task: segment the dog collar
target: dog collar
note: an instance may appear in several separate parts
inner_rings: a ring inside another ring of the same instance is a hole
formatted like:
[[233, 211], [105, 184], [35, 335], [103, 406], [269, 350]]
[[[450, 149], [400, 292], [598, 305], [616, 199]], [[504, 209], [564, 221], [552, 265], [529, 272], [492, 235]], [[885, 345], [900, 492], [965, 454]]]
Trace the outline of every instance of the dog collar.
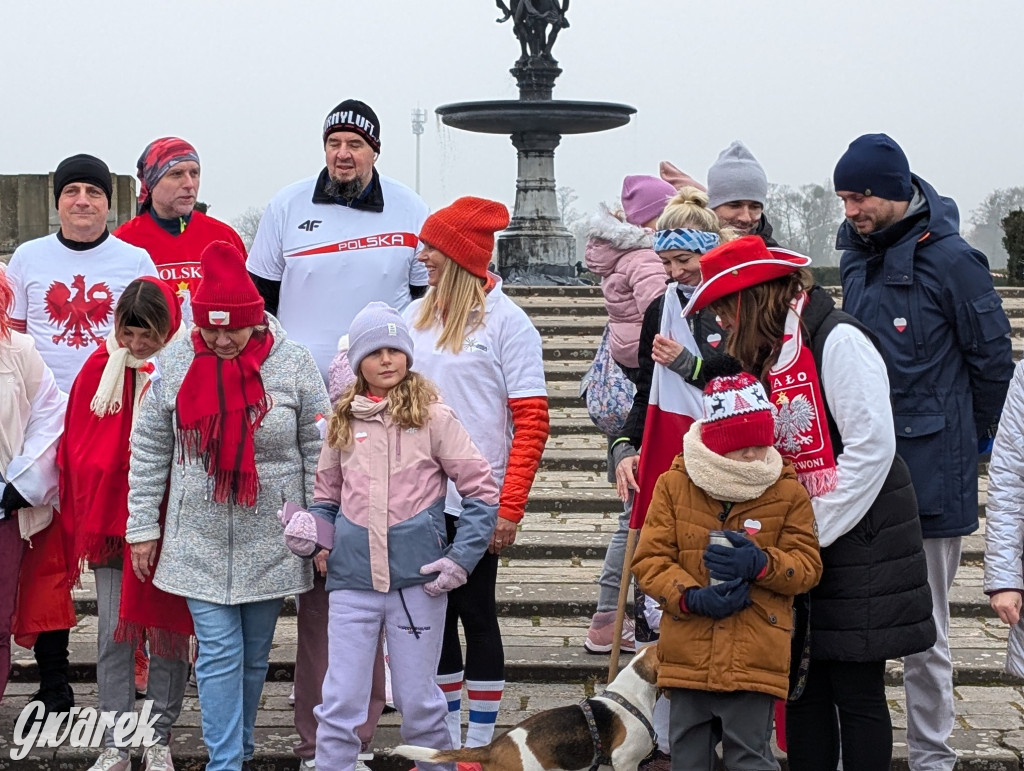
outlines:
[[[579, 705], [587, 723], [594, 746], [595, 758], [588, 771], [596, 771], [601, 765], [612, 766], [611, 758], [604, 748], [589, 699], [584, 699]], [[649, 720], [631, 703], [620, 695], [614, 692], [604, 691], [599, 697], [613, 701], [623, 707], [641, 723], [647, 731], [653, 746], [657, 746], [657, 739], [655, 730]]]

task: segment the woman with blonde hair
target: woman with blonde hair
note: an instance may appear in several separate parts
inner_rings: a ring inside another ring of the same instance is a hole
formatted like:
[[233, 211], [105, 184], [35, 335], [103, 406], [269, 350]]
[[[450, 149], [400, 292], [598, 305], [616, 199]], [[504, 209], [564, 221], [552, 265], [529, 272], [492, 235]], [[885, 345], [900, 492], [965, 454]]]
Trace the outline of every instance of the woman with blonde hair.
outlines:
[[[470, 717], [465, 746], [483, 746], [490, 742], [504, 684], [504, 653], [496, 613], [495, 590], [499, 553], [514, 542], [549, 431], [548, 410], [540, 336], [524, 312], [503, 293], [501, 279], [489, 271], [495, 232], [507, 227], [510, 218], [504, 204], [466, 196], [428, 217], [419, 236], [424, 245], [418, 257], [428, 270], [428, 295], [410, 305], [403, 313], [410, 324], [418, 370], [438, 384], [445, 403], [452, 407], [489, 464], [500, 493], [497, 525], [487, 551], [464, 585], [450, 593], [438, 679], [448, 701], [448, 726], [455, 748], [462, 747], [461, 696], [464, 680], [468, 690]], [[445, 516], [449, 539], [453, 538], [462, 504], [450, 487]], [[466, 637], [465, 667], [458, 632], [460, 620]]]

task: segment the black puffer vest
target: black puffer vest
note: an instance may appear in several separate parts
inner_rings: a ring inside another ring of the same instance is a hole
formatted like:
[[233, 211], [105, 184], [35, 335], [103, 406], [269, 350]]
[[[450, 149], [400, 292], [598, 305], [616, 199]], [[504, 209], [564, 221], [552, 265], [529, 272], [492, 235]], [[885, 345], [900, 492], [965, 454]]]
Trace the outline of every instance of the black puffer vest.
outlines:
[[[811, 659], [868, 662], [894, 658], [926, 650], [934, 644], [936, 636], [916, 499], [908, 468], [900, 455], [896, 455], [882, 489], [864, 517], [852, 530], [821, 551], [824, 570], [820, 584], [810, 592]], [[813, 288], [802, 318], [820, 377], [823, 348], [828, 334], [840, 323], [853, 325], [874, 342], [873, 335], [853, 317], [835, 308], [835, 302], [822, 288]], [[829, 430], [834, 453], [838, 457], [844, 446], [833, 416], [828, 413]]]

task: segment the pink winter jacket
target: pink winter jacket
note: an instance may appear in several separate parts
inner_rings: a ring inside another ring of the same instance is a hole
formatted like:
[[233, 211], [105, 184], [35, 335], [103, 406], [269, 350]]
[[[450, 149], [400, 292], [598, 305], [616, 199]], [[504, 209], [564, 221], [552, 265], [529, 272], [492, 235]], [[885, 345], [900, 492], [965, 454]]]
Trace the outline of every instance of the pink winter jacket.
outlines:
[[602, 205], [600, 211], [590, 220], [585, 258], [588, 269], [602, 277], [601, 288], [609, 318], [609, 334], [611, 355], [619, 365], [631, 368], [638, 367], [638, 344], [644, 312], [652, 301], [665, 293], [667, 277], [658, 255], [652, 250], [653, 240], [651, 232], [617, 219]]
[[[470, 573], [487, 549], [497, 518], [498, 490], [488, 465], [449, 406], [439, 403], [430, 404], [427, 424], [421, 429], [402, 429], [392, 423], [386, 400], [376, 402], [360, 394], [352, 401], [352, 446], [339, 450], [324, 442], [317, 470], [311, 513], [333, 525], [333, 547], [328, 559], [327, 590], [346, 589], [388, 591], [431, 581], [437, 574], [420, 575], [419, 568], [446, 555]], [[463, 510], [453, 543], [447, 541], [444, 508], [449, 478], [462, 498]]]

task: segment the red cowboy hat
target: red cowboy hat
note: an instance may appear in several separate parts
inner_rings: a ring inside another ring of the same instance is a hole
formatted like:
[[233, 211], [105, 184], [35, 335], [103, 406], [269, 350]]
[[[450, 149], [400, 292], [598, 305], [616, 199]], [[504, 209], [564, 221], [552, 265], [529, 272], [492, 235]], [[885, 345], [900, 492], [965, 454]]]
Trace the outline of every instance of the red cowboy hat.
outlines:
[[716, 247], [700, 258], [701, 281], [684, 310], [684, 315], [691, 315], [717, 300], [746, 288], [787, 275], [811, 264], [811, 258], [782, 248], [769, 248], [759, 236], [744, 236]]

